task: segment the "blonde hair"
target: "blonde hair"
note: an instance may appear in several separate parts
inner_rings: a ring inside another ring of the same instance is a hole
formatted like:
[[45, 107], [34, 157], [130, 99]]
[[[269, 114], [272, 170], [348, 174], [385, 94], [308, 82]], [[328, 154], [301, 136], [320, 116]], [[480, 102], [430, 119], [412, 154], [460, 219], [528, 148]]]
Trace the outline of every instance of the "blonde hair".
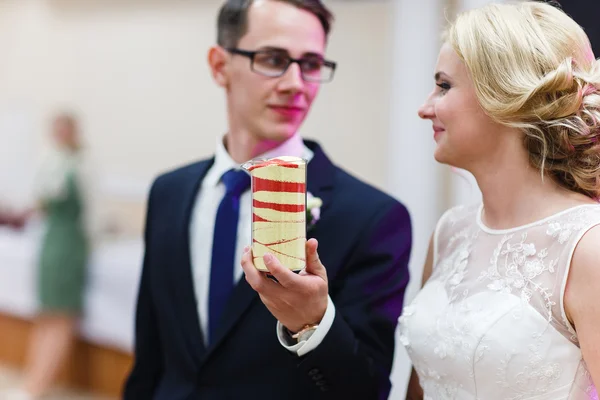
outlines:
[[600, 67], [594, 58], [589, 40], [582, 28], [562, 11], [545, 3], [528, 1], [519, 3], [493, 4], [460, 14], [445, 34], [445, 38], [465, 64], [473, 80], [477, 97], [484, 111], [494, 120], [504, 125], [521, 129], [524, 133], [524, 143], [528, 151], [531, 165], [554, 178], [559, 184], [570, 190], [596, 198], [600, 197]]

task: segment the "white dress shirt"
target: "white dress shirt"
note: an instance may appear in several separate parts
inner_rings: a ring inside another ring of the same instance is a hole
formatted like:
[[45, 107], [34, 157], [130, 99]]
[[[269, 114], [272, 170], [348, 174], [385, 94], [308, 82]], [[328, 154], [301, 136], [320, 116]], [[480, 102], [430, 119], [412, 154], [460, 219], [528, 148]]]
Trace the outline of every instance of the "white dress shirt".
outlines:
[[[208, 332], [208, 298], [214, 228], [217, 211], [225, 192], [225, 187], [221, 180], [222, 175], [227, 171], [233, 168], [239, 168], [239, 164], [231, 158], [224, 146], [223, 139], [218, 138], [214, 162], [203, 180], [194, 205], [190, 227], [190, 249], [192, 269], [192, 273], [201, 329], [204, 333]], [[317, 347], [321, 342], [332, 325], [335, 315], [335, 309], [329, 297], [326, 312], [318, 327], [308, 339], [295, 344], [291, 343], [289, 335], [285, 333], [282, 325], [278, 321], [276, 329], [277, 335], [281, 344], [290, 351], [302, 356]], [[234, 284], [242, 278], [243, 272], [241, 265], [241, 259], [244, 247], [251, 244], [251, 190], [247, 190], [241, 195], [234, 269]], [[300, 135], [296, 134], [276, 148], [259, 156], [269, 158], [286, 155], [302, 157], [310, 161], [313, 155], [312, 151], [305, 146]], [[208, 335], [204, 334], [205, 341]]]

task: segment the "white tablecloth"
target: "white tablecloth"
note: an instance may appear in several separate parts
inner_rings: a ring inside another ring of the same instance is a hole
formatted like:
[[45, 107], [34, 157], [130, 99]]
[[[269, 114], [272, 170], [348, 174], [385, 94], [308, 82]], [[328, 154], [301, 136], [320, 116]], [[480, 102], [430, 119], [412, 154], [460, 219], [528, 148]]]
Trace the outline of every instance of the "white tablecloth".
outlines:
[[[91, 342], [125, 351], [132, 351], [133, 343], [135, 304], [143, 256], [143, 242], [141, 238], [115, 240], [98, 244], [90, 256], [84, 302], [84, 314], [80, 327], [81, 335]], [[21, 232], [0, 227], [0, 312], [27, 318], [33, 316], [36, 310], [36, 291], [35, 287], [38, 251], [43, 228], [34, 224]]]

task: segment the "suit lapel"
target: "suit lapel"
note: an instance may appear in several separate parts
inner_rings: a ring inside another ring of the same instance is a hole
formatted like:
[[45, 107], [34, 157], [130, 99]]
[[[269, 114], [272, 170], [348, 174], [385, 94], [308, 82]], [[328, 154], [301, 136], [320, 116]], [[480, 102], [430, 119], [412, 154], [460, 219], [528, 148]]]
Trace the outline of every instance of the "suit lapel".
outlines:
[[177, 258], [172, 266], [173, 280], [173, 292], [177, 300], [178, 307], [173, 311], [180, 314], [180, 320], [184, 328], [183, 333], [186, 343], [190, 348], [190, 352], [198, 366], [205, 351], [203, 337], [200, 325], [197, 307], [197, 300], [195, 294], [190, 252], [190, 230], [191, 216], [199, 188], [201, 183], [214, 160], [209, 160], [190, 167], [180, 186], [184, 189], [179, 193], [182, 205], [181, 212], [175, 223], [174, 236]]
[[[307, 189], [313, 196], [321, 199], [323, 203], [321, 207], [321, 219], [331, 205], [331, 197], [333, 192], [335, 168], [333, 164], [316, 142], [305, 140], [305, 144], [313, 151], [314, 155], [308, 165], [307, 174]], [[314, 228], [307, 232], [307, 238], [312, 238], [318, 228], [318, 222]]]

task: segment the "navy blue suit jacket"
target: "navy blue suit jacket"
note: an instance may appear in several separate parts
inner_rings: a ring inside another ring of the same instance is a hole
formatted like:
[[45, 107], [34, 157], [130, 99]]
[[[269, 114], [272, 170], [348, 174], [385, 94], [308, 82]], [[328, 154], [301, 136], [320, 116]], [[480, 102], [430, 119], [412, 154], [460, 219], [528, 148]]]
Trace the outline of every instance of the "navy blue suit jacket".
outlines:
[[156, 179], [150, 192], [145, 234], [146, 247], [137, 307], [135, 343], [135, 363], [124, 389], [124, 399], [129, 400], [155, 399], [164, 400], [199, 399], [203, 400], [252, 399], [271, 400], [346, 399], [387, 399], [391, 387], [389, 378], [394, 354], [394, 335], [408, 279], [408, 264], [411, 245], [411, 228], [409, 215], [405, 207], [391, 197], [360, 181], [332, 164], [315, 142], [305, 141], [315, 154], [308, 166], [308, 191], [322, 199], [321, 218], [307, 236], [318, 238], [320, 258], [327, 269], [330, 294], [336, 309], [333, 325], [321, 344], [307, 355], [299, 357], [281, 346], [276, 336], [276, 321], [244, 279], [240, 280], [224, 313], [223, 323], [218, 330], [214, 344], [207, 348], [203, 343], [193, 285], [189, 246], [189, 227], [192, 208], [201, 182], [213, 160], [202, 161], [163, 175]]

